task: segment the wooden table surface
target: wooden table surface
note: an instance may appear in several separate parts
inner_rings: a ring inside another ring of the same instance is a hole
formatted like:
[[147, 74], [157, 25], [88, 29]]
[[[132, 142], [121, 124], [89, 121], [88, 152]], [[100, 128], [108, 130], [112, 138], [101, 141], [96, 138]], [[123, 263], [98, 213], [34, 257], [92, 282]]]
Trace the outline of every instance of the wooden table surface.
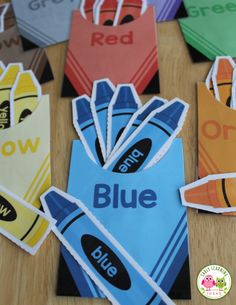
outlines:
[[[57, 297], [55, 293], [57, 277], [59, 254], [59, 240], [51, 233], [37, 254], [33, 257], [23, 251], [4, 237], [0, 236], [0, 305], [95, 305], [110, 304], [105, 300], [96, 300], [67, 297]], [[191, 105], [185, 125], [181, 135], [184, 140], [184, 150], [186, 182], [190, 183], [196, 179], [197, 152], [196, 143], [197, 139], [196, 102], [196, 81], [204, 80], [211, 63], [192, 64], [191, 60], [176, 21], [158, 24], [158, 30], [161, 97], [169, 99], [179, 97]], [[207, 215], [199, 215], [193, 210], [189, 210], [188, 215], [192, 301], [175, 301], [179, 305], [200, 305], [213, 304], [214, 301], [205, 299], [197, 290], [196, 281], [198, 273], [204, 266], [211, 264], [220, 264], [227, 268], [231, 274], [233, 283], [230, 293], [224, 298], [214, 302], [219, 305], [235, 304], [236, 296], [235, 282], [236, 276], [236, 260], [234, 256], [236, 249], [236, 219], [232, 217], [227, 217]], [[54, 72], [55, 80], [43, 86], [43, 92], [51, 95], [51, 133], [52, 165], [52, 184], [64, 190], [66, 189], [71, 148], [71, 141], [78, 138], [72, 126], [71, 99], [61, 99], [60, 95], [66, 47], [66, 42], [59, 45], [47, 48], [47, 52]], [[143, 103], [152, 96], [142, 96]]]

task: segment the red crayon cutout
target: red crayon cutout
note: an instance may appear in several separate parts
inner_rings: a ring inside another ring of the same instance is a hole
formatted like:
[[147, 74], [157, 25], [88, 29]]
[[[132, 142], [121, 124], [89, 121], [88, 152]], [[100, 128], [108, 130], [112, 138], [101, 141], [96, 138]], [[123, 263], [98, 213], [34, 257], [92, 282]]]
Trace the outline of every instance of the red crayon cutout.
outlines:
[[99, 20], [99, 24], [101, 25], [112, 26], [114, 21], [118, 4], [118, 1], [116, 0], [104, 0], [104, 1], [101, 7], [100, 11]]
[[159, 92], [159, 71], [157, 49], [157, 40], [156, 27], [153, 7], [149, 6], [145, 13], [141, 17], [130, 23], [120, 26], [111, 26], [95, 25], [83, 18], [79, 11], [73, 11], [72, 24], [65, 67], [65, 74], [62, 92], [63, 97], [70, 97], [84, 94], [91, 95], [92, 85], [95, 80], [107, 77], [116, 85], [120, 83], [133, 83], [138, 93], [154, 94]]
[[84, 11], [86, 16], [86, 19], [91, 22], [93, 22], [94, 18], [94, 7], [95, 1], [93, 0], [86, 0], [85, 3], [84, 7]]
[[131, 22], [139, 17], [142, 13], [143, 1], [141, 0], [123, 0], [119, 12], [117, 12], [117, 15], [114, 22], [114, 25], [121, 25], [126, 23]]

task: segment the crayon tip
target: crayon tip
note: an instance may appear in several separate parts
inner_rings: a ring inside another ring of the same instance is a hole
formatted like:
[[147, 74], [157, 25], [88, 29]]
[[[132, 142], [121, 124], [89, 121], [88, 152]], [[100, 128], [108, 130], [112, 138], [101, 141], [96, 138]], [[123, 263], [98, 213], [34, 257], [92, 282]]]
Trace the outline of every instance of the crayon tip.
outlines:
[[1, 77], [1, 84], [4, 85], [11, 85], [11, 87], [14, 83], [18, 73], [21, 72], [21, 65], [19, 64], [9, 64], [5, 70]]
[[143, 121], [151, 112], [160, 107], [165, 103], [163, 101], [158, 99], [157, 97], [156, 100], [155, 98], [149, 106], [147, 106], [147, 107], [137, 118], [138, 120]]
[[30, 93], [32, 92], [36, 94], [37, 96], [37, 90], [36, 85], [33, 78], [32, 74], [28, 71], [21, 72], [19, 75], [17, 86], [15, 90], [15, 95], [25, 94], [26, 93]]
[[67, 199], [55, 191], [50, 191], [44, 198], [44, 199], [51, 214], [54, 219], [58, 221], [56, 222], [59, 223], [68, 215], [77, 209], [78, 209], [78, 206]]
[[222, 80], [231, 80], [232, 78], [233, 71], [233, 67], [229, 59], [227, 58], [219, 58], [219, 61], [217, 74], [217, 78], [219, 81]]
[[198, 204], [211, 206], [215, 207], [219, 207], [219, 200], [216, 191], [216, 182], [214, 181], [209, 181], [207, 182], [202, 184], [194, 187], [185, 191], [184, 196], [186, 201], [190, 203], [194, 203]]
[[108, 81], [105, 80], [101, 80], [96, 83], [96, 89], [95, 104], [98, 105], [106, 103], [109, 103], [113, 95], [114, 91], [111, 85]]
[[117, 109], [130, 108], [137, 108], [138, 101], [137, 100], [138, 96], [134, 88], [130, 86], [123, 85], [118, 88], [118, 90], [119, 90], [114, 104], [113, 109]]
[[179, 120], [180, 120], [182, 115], [186, 108], [184, 104], [178, 101], [173, 102], [171, 105], [155, 115], [155, 119], [156, 118], [161, 121], [162, 121], [167, 125], [174, 130], [177, 128]]
[[77, 98], [73, 100], [73, 110], [79, 123], [82, 123], [90, 119], [92, 119], [92, 115], [90, 107], [90, 100], [88, 96], [87, 95], [83, 95], [83, 96]]
[[210, 199], [208, 195], [208, 192], [207, 183], [200, 185], [190, 189], [186, 190], [184, 194], [185, 200], [190, 203], [203, 204], [210, 205]]

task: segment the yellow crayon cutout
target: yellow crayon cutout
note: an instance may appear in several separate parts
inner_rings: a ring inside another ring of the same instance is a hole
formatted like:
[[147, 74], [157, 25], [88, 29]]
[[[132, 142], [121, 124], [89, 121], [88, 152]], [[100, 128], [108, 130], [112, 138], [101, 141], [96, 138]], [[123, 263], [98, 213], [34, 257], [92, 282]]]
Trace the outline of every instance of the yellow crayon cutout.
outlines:
[[221, 174], [217, 175], [210, 175], [206, 177], [188, 185], [180, 189], [182, 201], [183, 205], [212, 212], [218, 213], [231, 212], [236, 211], [236, 174]]
[[15, 82], [17, 76], [19, 72], [23, 71], [23, 67], [21, 63], [18, 63], [14, 64], [9, 64], [6, 68], [3, 73], [0, 77], [0, 129], [4, 129], [9, 128], [11, 124], [10, 119], [11, 121], [10, 110], [11, 112], [10, 105], [10, 93], [13, 86]]
[[52, 224], [52, 220], [40, 211], [34, 208], [6, 189], [0, 185], [0, 233], [1, 233], [19, 246], [31, 254], [35, 254], [50, 231]]
[[233, 72], [235, 65], [235, 64], [232, 58], [228, 56], [224, 57], [217, 57], [214, 65], [212, 79], [213, 81], [213, 85], [216, 99], [225, 105], [229, 107], [231, 107], [231, 96], [232, 82]]
[[1, 60], [0, 62], [0, 77], [2, 75], [5, 69], [5, 66]]
[[31, 70], [28, 71], [20, 72], [17, 76], [16, 80], [13, 87], [10, 95], [11, 113], [11, 126], [12, 126], [21, 122], [28, 116], [32, 114], [32, 113], [38, 105], [41, 98], [41, 87], [34, 74]]

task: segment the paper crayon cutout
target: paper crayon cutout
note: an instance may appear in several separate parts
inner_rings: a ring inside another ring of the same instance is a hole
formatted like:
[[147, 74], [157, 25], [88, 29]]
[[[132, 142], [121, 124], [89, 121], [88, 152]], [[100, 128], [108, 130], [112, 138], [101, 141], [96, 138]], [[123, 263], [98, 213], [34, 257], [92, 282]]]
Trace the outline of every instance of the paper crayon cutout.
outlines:
[[9, 128], [11, 124], [10, 121], [11, 117], [10, 110], [10, 93], [15, 81], [18, 74], [20, 72], [24, 69], [21, 63], [17, 63], [15, 64], [9, 64], [4, 71], [0, 78], [0, 93], [1, 91], [0, 98], [0, 129], [4, 129]]
[[0, 63], [0, 77], [2, 75], [6, 67], [5, 66], [3, 62], [1, 60]]
[[236, 56], [236, 46], [234, 42], [235, 3], [233, 0], [233, 4], [227, 0], [218, 1], [216, 0], [200, 0], [196, 2], [195, 0], [185, 0], [184, 2], [188, 12], [189, 18], [184, 18], [179, 20], [181, 30], [193, 61], [200, 62], [210, 60], [214, 60], [216, 56], [228, 55], [234, 57]]
[[146, 0], [120, 0], [120, 4], [118, 7], [117, 13], [116, 13], [114, 21], [114, 26], [119, 25], [121, 25], [133, 21], [139, 17], [145, 12], [147, 8], [147, 4]]
[[187, 10], [186, 10], [184, 1], [180, 0], [172, 0], [168, 1], [164, 0], [148, 0], [148, 5], [151, 5], [155, 7], [156, 17], [157, 22], [170, 21], [179, 18], [183, 18], [188, 16]]
[[106, 153], [108, 158], [116, 143], [124, 130], [133, 114], [137, 111], [137, 109], [141, 107], [141, 102], [133, 85], [131, 84], [127, 84], [125, 85], [119, 85], [117, 86], [111, 101], [108, 108], [107, 127], [107, 149]]
[[106, 148], [107, 138], [107, 125], [108, 107], [110, 103], [115, 90], [115, 88], [111, 81], [108, 79], [103, 79], [94, 82], [93, 87], [90, 105], [97, 134], [99, 142], [101, 148], [101, 152], [103, 157], [103, 160], [106, 160], [107, 156]]
[[36, 209], [0, 185], [0, 233], [8, 238], [23, 249], [31, 254], [35, 254], [51, 230], [53, 220], [40, 211]]
[[[74, 97], [85, 94], [91, 97], [92, 86], [94, 81], [105, 77], [109, 78], [114, 85], [129, 83], [133, 83], [138, 94], [149, 94], [158, 93], [160, 89], [159, 84], [159, 70], [157, 48], [157, 40], [156, 25], [154, 21], [154, 9], [149, 6], [144, 14], [132, 22], [124, 24], [123, 26], [111, 26], [95, 25], [84, 18], [79, 11], [74, 11], [71, 25], [71, 29], [64, 72], [64, 78], [62, 86], [62, 97]], [[149, 39], [143, 43], [144, 38], [148, 32]], [[115, 37], [114, 44], [111, 40]], [[125, 59], [125, 69], [123, 68]]]
[[117, 150], [129, 137], [135, 130], [146, 118], [151, 112], [160, 107], [167, 101], [161, 98], [154, 97], [134, 113], [124, 130], [120, 136], [113, 149], [109, 156], [109, 159]]
[[169, 148], [173, 140], [181, 130], [188, 110], [188, 105], [184, 102], [176, 99], [153, 111], [140, 125], [132, 134], [128, 139], [117, 151], [105, 164], [103, 168], [116, 172], [123, 173], [130, 173], [143, 170], [151, 166], [160, 160]]
[[86, 19], [91, 22], [95, 21], [94, 20], [95, 14], [95, 5], [96, 1], [94, 0], [82, 0], [81, 2], [80, 9], [81, 13], [85, 19]]
[[217, 56], [214, 62], [211, 67], [209, 72], [206, 78], [205, 83], [210, 92], [214, 95], [217, 100], [218, 101], [231, 108], [236, 109], [235, 96], [234, 90], [235, 82], [236, 71], [235, 66], [236, 66], [234, 60], [229, 56]]
[[95, 24], [98, 24], [107, 26], [111, 26], [113, 25], [116, 14], [117, 13], [118, 5], [121, 2], [118, 0], [100, 0], [100, 2], [98, 6], [96, 7], [95, 20]]
[[212, 77], [215, 96], [217, 100], [229, 107], [231, 106], [231, 95], [232, 89], [233, 71], [235, 67], [235, 64], [232, 58], [229, 56], [225, 57], [223, 56], [221, 57], [217, 57], [215, 61], [212, 73]]
[[212, 92], [213, 95], [215, 95], [214, 93], [214, 89], [213, 85], [212, 76], [214, 64], [214, 62], [210, 69], [206, 78], [205, 82], [206, 86], [210, 92]]
[[104, 161], [96, 131], [90, 106], [90, 100], [88, 96], [84, 95], [77, 98], [72, 101], [73, 119], [73, 124], [83, 144], [85, 149], [92, 161], [98, 164], [104, 164]]
[[170, 299], [163, 291], [142, 269], [129, 255], [124, 249], [80, 201], [53, 187], [41, 197], [43, 206], [48, 213], [57, 221], [53, 229], [55, 234], [83, 268], [113, 304], [125, 304], [128, 299], [130, 303], [143, 305], [146, 304], [160, 304], [162, 300], [166, 305], [172, 305], [174, 304]]
[[230, 173], [228, 174], [210, 175], [204, 178], [190, 184], [181, 188], [180, 189], [181, 196], [183, 205], [216, 213], [236, 212], [236, 173]]
[[17, 77], [13, 87], [11, 91], [10, 97], [11, 109], [11, 126], [12, 126], [21, 122], [28, 116], [32, 114], [32, 113], [38, 105], [41, 99], [42, 94], [41, 91], [41, 87], [37, 80], [32, 71], [28, 71], [20, 72]]

